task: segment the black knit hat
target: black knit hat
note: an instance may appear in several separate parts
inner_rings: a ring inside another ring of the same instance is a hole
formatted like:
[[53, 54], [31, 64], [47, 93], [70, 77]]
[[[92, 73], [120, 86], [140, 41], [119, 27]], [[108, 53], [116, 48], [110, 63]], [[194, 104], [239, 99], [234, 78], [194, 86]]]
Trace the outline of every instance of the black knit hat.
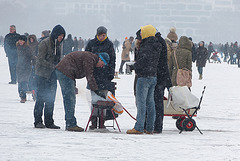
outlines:
[[22, 40], [26, 42], [27, 41], [27, 37], [24, 35], [20, 35], [19, 40]]
[[107, 34], [107, 29], [103, 26], [101, 26], [97, 28], [97, 35], [106, 34]]

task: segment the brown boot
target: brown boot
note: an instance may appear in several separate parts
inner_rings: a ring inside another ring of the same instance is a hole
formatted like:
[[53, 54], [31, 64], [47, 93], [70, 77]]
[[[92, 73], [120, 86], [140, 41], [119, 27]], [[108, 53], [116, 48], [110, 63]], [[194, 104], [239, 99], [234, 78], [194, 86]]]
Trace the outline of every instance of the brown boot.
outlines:
[[91, 131], [92, 130], [93, 130], [97, 128], [97, 117], [96, 116], [92, 116], [91, 120], [91, 124], [93, 124], [89, 127]]
[[85, 131], [84, 130], [84, 129], [76, 125], [76, 126], [68, 128], [65, 129], [68, 131], [81, 132]]
[[26, 102], [26, 98], [21, 98], [20, 104], [21, 103], [25, 103]]
[[199, 80], [202, 80], [202, 74], [199, 75]]
[[137, 130], [133, 128], [134, 129], [127, 130], [127, 132], [125, 133], [130, 134], [143, 134], [143, 132], [137, 131]]

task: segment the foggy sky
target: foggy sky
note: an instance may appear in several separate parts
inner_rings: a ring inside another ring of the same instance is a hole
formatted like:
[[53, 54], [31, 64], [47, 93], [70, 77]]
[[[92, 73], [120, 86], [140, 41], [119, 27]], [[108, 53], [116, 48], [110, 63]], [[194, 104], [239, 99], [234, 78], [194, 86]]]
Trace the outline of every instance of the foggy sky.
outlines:
[[[173, 16], [169, 16], [169, 20], [163, 16], [159, 18], [159, 22], [153, 22], [145, 16], [151, 12], [151, 10], [145, 8], [144, 2], [155, 2], [155, 0], [150, 0], [146, 1], [142, 0], [81, 0], [81, 2], [92, 3], [101, 3], [115, 4], [120, 7], [113, 8], [103, 13], [96, 13], [92, 12], [84, 13], [79, 5], [72, 6], [71, 3], [80, 2], [80, 0], [53, 0], [49, 1], [43, 0], [0, 0], [0, 35], [5, 36], [9, 31], [9, 26], [13, 24], [17, 26], [17, 31], [20, 35], [26, 32], [30, 34], [36, 34], [37, 37], [40, 37], [42, 31], [47, 29], [51, 30], [55, 25], [60, 24], [65, 28], [67, 34], [72, 34], [73, 36], [82, 37], [87, 39], [95, 36], [97, 27], [102, 25], [108, 28], [108, 37], [112, 40], [116, 38], [122, 40], [127, 36], [135, 36], [136, 31], [143, 25], [151, 24], [157, 28], [161, 32], [164, 39], [169, 32], [168, 28], [176, 25], [178, 37], [183, 36], [193, 37], [193, 41], [197, 42], [203, 40], [207, 42], [211, 41], [217, 43], [231, 42], [240, 40], [240, 28], [239, 13], [240, 3], [236, 2], [238, 6], [229, 6], [228, 3], [232, 0], [225, 0], [226, 7], [213, 12], [209, 11], [201, 10], [199, 16], [206, 15], [201, 18], [195, 17], [186, 17], [186, 21], [194, 21], [198, 19], [196, 23], [183, 24], [177, 23], [183, 16], [178, 19], [172, 19]], [[180, 7], [188, 8], [184, 4], [191, 3], [193, 7], [198, 5], [194, 4], [195, 2], [184, 0], [180, 0], [181, 4], [174, 5], [175, 0], [169, 0], [170, 4], [165, 6], [164, 11], [159, 7], [152, 11], [159, 13], [167, 11], [169, 7], [170, 12], [183, 13], [182, 8]], [[206, 3], [207, 8], [209, 5], [211, 10], [214, 6], [215, 0], [197, 0]], [[65, 6], [61, 6], [63, 2], [69, 2]], [[60, 7], [70, 8], [62, 11]], [[151, 17], [155, 16], [153, 12]], [[166, 0], [158, 0], [162, 1], [166, 2]], [[234, 10], [229, 10], [234, 7]], [[165, 20], [163, 24], [162, 20]]]

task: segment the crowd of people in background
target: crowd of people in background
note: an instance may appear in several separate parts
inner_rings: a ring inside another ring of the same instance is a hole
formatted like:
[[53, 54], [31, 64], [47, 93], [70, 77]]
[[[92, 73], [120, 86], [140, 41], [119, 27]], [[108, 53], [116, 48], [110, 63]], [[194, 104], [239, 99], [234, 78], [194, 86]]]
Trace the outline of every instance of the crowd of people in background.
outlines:
[[[137, 113], [136, 123], [133, 129], [127, 131], [128, 134], [157, 133], [162, 133], [163, 123], [163, 102], [164, 90], [177, 85], [176, 81], [177, 69], [185, 68], [192, 72], [192, 63], [196, 62], [197, 69], [199, 74], [199, 80], [203, 80], [203, 69], [207, 63], [218, 63], [225, 62], [229, 64], [237, 64], [240, 69], [240, 47], [237, 42], [228, 44], [214, 44], [211, 42], [208, 44], [201, 40], [198, 44], [193, 43], [192, 37], [182, 36], [178, 39], [175, 27], [170, 28], [169, 32], [165, 40], [153, 25], [148, 25], [144, 26], [136, 32], [136, 39], [132, 36], [126, 37], [122, 44], [117, 39], [110, 41], [107, 34], [107, 29], [103, 26], [98, 27], [95, 37], [87, 40], [70, 34], [66, 35], [66, 31], [61, 25], [57, 25], [51, 30], [43, 30], [39, 39], [35, 34], [24, 33], [22, 36], [16, 32], [16, 26], [11, 24], [9, 33], [4, 37], [0, 35], [0, 45], [3, 45], [8, 59], [10, 75], [11, 80], [9, 84], [18, 84], [18, 91], [21, 103], [26, 103], [26, 92], [31, 91], [35, 101], [34, 112], [34, 128], [42, 128], [59, 129], [60, 127], [54, 124], [53, 115], [57, 84], [57, 80], [59, 80], [63, 97], [64, 103], [66, 126], [66, 130], [71, 131], [83, 131], [84, 129], [78, 126], [74, 115], [77, 89], [75, 79], [79, 79], [86, 77], [88, 82], [87, 89], [91, 90], [91, 96], [97, 95], [106, 98], [108, 90], [114, 93], [113, 80], [116, 73], [115, 65], [116, 63], [116, 52], [121, 52], [121, 62], [118, 71], [119, 74], [124, 74], [123, 68], [126, 63], [126, 69], [125, 74], [132, 74], [132, 70], [135, 70], [134, 93], [136, 99]], [[92, 117], [90, 129], [105, 128], [104, 124], [107, 115], [104, 110], [103, 119], [100, 123], [100, 111], [96, 110]], [[134, 54], [134, 60], [130, 59], [130, 54]], [[132, 60], [136, 64], [127, 64]], [[118, 49], [122, 45], [122, 50]]]

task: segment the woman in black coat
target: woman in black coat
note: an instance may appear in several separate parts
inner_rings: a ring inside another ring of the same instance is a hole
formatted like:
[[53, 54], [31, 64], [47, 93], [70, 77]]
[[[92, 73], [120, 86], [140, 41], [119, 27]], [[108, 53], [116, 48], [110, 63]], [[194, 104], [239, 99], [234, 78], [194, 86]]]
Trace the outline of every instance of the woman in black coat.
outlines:
[[204, 47], [204, 43], [202, 40], [199, 44], [199, 46], [196, 51], [196, 65], [198, 69], [199, 75], [199, 80], [203, 79], [202, 78], [203, 72], [203, 67], [205, 67], [206, 63], [206, 62], [208, 59], [208, 52], [206, 48]]
[[28, 84], [31, 73], [32, 67], [32, 61], [36, 60], [35, 59], [35, 56], [34, 56], [32, 51], [27, 43], [27, 37], [23, 35], [21, 35], [18, 42], [17, 43], [17, 52], [18, 56], [17, 69], [16, 68], [17, 73], [18, 85], [18, 89], [19, 95], [21, 99], [20, 103], [25, 103], [26, 101], [26, 92], [28, 89]]

